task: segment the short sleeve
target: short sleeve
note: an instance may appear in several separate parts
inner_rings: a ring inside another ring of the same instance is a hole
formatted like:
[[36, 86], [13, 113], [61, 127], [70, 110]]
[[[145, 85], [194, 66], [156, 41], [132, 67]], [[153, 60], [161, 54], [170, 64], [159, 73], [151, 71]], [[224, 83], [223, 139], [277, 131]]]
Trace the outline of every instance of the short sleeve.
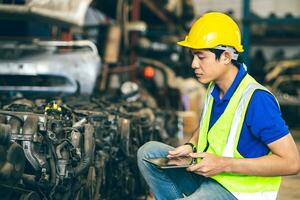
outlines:
[[246, 124], [249, 128], [251, 133], [257, 138], [267, 145], [281, 138], [289, 133], [288, 127], [285, 122], [282, 116], [280, 109], [274, 96], [268, 92], [263, 90], [256, 90], [253, 95], [251, 100], [249, 104], [245, 120]]

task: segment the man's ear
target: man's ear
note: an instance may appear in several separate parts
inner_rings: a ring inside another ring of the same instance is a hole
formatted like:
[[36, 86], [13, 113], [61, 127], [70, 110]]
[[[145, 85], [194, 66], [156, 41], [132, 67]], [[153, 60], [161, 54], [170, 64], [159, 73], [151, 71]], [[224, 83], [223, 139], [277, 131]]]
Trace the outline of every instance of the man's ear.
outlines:
[[223, 60], [224, 64], [227, 64], [231, 63], [232, 58], [231, 54], [227, 51], [224, 51], [222, 55], [222, 62]]

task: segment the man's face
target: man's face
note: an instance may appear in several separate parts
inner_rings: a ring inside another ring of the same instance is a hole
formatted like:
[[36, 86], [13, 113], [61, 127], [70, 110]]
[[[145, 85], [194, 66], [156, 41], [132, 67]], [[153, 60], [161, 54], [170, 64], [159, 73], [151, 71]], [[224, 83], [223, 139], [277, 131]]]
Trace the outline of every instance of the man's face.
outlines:
[[223, 57], [223, 53], [221, 56], [220, 60], [216, 60], [215, 54], [211, 52], [208, 50], [197, 50], [193, 49], [191, 50], [193, 57], [193, 59], [191, 67], [193, 68], [196, 77], [198, 81], [204, 84], [208, 83], [212, 81], [216, 81], [225, 71], [225, 66], [222, 61]]

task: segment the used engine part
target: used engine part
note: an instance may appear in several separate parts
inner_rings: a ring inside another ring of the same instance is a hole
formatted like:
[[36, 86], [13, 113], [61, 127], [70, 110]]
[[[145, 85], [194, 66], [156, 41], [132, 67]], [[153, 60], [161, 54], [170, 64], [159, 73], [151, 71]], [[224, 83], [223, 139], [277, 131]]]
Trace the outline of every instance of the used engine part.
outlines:
[[105, 97], [100, 97], [84, 100], [77, 98], [68, 98], [68, 101], [62, 100], [47, 102], [43, 100], [30, 101], [22, 99], [14, 101], [4, 107], [0, 112], [0, 191], [2, 199], [108, 199], [137, 199], [145, 197], [147, 191], [142, 179], [139, 175], [136, 163], [136, 154], [138, 147], [150, 140], [157, 140], [175, 143], [182, 122], [174, 111], [162, 111], [156, 108], [149, 107], [146, 102], [140, 99], [133, 101], [119, 100], [119, 97], [106, 95]]

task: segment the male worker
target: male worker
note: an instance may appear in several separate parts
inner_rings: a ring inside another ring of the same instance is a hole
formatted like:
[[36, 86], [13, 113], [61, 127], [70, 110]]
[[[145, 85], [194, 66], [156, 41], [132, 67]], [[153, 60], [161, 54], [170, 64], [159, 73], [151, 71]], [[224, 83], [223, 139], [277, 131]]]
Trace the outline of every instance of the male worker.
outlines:
[[[205, 103], [200, 124], [199, 132], [193, 134], [192, 138], [185, 144], [176, 148], [157, 142], [148, 142], [138, 150], [138, 165], [140, 170], [156, 199], [161, 200], [169, 199], [208, 200], [247, 199], [251, 200], [276, 199], [280, 184], [282, 175], [299, 174], [300, 162], [298, 151], [293, 139], [282, 117], [278, 103], [273, 95], [265, 88], [256, 82], [247, 72], [244, 65], [236, 61], [239, 53], [243, 52], [240, 31], [236, 23], [227, 15], [215, 11], [204, 15], [194, 23], [184, 41], [177, 42], [179, 45], [189, 48], [193, 56], [192, 66], [198, 81], [204, 84], [209, 84], [205, 99]], [[160, 169], [153, 165], [144, 161], [143, 158], [189, 156], [197, 158], [198, 162], [185, 169]]]

